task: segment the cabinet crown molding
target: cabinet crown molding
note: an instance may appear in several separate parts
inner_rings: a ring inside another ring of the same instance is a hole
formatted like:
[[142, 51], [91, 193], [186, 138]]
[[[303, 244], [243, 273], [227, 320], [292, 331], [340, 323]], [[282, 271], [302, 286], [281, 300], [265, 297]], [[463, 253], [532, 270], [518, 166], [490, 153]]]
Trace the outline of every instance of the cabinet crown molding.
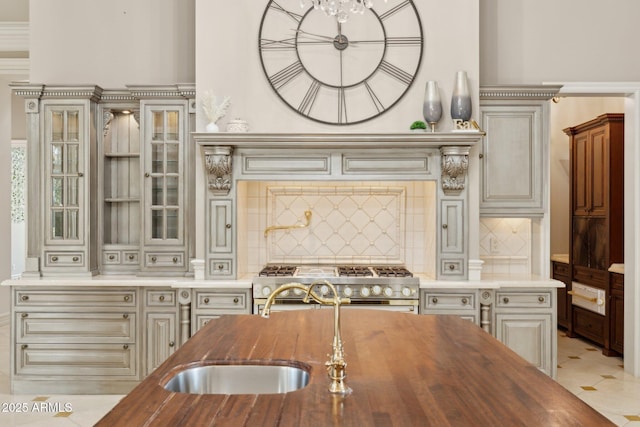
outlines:
[[556, 96], [562, 87], [561, 85], [510, 85], [506, 86], [498, 85], [493, 86], [488, 85], [480, 87], [480, 100], [488, 100], [492, 99], [507, 100], [549, 100]]

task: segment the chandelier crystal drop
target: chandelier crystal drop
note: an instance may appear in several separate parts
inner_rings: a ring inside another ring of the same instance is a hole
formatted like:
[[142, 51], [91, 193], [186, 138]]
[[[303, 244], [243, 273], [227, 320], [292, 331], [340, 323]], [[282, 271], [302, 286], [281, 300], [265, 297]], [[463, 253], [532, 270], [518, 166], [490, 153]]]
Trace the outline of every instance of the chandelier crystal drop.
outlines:
[[329, 16], [335, 16], [337, 21], [340, 23], [344, 23], [348, 21], [349, 17], [349, 13], [354, 13], [364, 14], [365, 9], [373, 7], [373, 1], [371, 0], [300, 0], [301, 7], [306, 8], [308, 1], [310, 1], [315, 9], [319, 9]]

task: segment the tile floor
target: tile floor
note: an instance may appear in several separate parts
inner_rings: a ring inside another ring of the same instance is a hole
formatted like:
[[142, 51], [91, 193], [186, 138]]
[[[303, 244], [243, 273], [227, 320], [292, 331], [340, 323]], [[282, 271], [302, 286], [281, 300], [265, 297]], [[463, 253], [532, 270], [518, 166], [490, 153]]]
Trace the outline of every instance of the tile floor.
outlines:
[[[603, 356], [599, 348], [582, 340], [567, 338], [563, 332], [558, 332], [558, 382], [603, 414], [619, 426], [640, 426], [640, 378], [635, 378], [623, 372], [621, 358]], [[37, 396], [11, 395], [9, 383], [9, 325], [0, 326], [0, 426], [51, 427], [91, 427], [121, 399], [121, 395], [53, 395]], [[26, 412], [18, 413], [19, 409], [26, 409]]]

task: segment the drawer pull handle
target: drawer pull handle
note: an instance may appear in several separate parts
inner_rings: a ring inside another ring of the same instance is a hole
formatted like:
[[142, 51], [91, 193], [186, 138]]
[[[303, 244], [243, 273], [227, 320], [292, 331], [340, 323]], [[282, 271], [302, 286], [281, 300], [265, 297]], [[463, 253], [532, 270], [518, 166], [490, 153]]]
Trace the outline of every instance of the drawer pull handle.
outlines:
[[165, 296], [163, 295], [162, 295], [159, 297], [159, 301], [163, 302], [165, 300]]
[[603, 301], [595, 297], [588, 297], [575, 292], [576, 291], [570, 291], [566, 292], [573, 297], [579, 298], [593, 303], [597, 303], [599, 305], [603, 305], [604, 303]]
[[468, 299], [466, 298], [462, 298], [461, 301], [463, 305], [467, 305], [468, 301]]
[[170, 341], [169, 343], [169, 347], [173, 348], [175, 346], [175, 342], [174, 341]]
[[130, 296], [129, 295], [125, 295], [124, 297], [124, 301], [127, 302], [130, 300]]
[[129, 318], [129, 314], [125, 314], [127, 313], [123, 314], [123, 318], [125, 319], [128, 319]]
[[538, 299], [538, 300], [540, 303], [544, 303], [545, 302], [545, 298], [543, 296], [539, 296]]
[[173, 257], [172, 260], [174, 264], [178, 262], [178, 257]]
[[503, 297], [503, 303], [508, 304], [509, 302], [509, 298], [507, 297]]
[[438, 303], [438, 299], [437, 297], [433, 297], [431, 301], [432, 301], [433, 304], [437, 304]]
[[123, 347], [124, 350], [126, 350], [130, 347], [129, 346], [128, 344], [124, 344]]
[[54, 256], [51, 258], [52, 262], [56, 262], [58, 261], [58, 257], [56, 256]]
[[151, 258], [151, 262], [155, 263], [157, 261], [157, 257], [156, 256], [152, 256]]
[[28, 313], [22, 313], [21, 317], [24, 318], [28, 317]]
[[73, 262], [77, 262], [79, 259], [80, 258], [76, 256], [75, 255], [72, 259]]
[[236, 305], [239, 301], [239, 298], [237, 297], [236, 296], [233, 300], [233, 301]]
[[207, 296], [207, 298], [204, 298], [204, 303], [207, 304], [211, 301], [210, 300]]
[[21, 347], [22, 350], [23, 348], [23, 350], [28, 348], [28, 345], [27, 344], [23, 344]]
[[21, 298], [22, 301], [27, 301], [29, 300], [29, 296], [27, 295], [23, 295]]

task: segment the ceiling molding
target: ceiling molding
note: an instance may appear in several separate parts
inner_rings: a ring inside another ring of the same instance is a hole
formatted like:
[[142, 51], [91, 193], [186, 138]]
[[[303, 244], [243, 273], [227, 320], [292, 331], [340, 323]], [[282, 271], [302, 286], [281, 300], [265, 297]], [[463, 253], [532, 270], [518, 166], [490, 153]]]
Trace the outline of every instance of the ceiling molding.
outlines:
[[29, 52], [29, 22], [16, 22], [0, 21], [0, 52]]
[[562, 87], [557, 96], [611, 96], [630, 95], [640, 90], [640, 81], [638, 82], [572, 82], [550, 83], [562, 85]]
[[0, 58], [0, 75], [29, 75], [30, 71], [30, 63], [29, 58]]

